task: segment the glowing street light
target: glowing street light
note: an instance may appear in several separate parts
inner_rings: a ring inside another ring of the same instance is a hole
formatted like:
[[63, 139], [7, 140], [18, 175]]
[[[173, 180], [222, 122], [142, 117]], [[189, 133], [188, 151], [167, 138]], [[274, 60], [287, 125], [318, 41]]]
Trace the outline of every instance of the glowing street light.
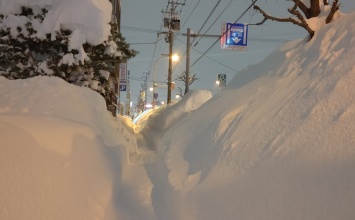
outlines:
[[[164, 57], [169, 57], [169, 54], [162, 54], [161, 57], [160, 57], [154, 61], [154, 65], [153, 82], [153, 86], [152, 90], [149, 90], [153, 92], [153, 96], [152, 100], [153, 98], [152, 105], [154, 109], [155, 106], [155, 100], [156, 102], [155, 93], [155, 88], [157, 87], [156, 80], [156, 64], [158, 60]], [[174, 62], [179, 60], [180, 59], [178, 55], [177, 54], [173, 54], [171, 57], [171, 61], [175, 61]]]
[[221, 90], [221, 85], [220, 87], [221, 82], [218, 80], [217, 79], [216, 84], [218, 87], [218, 94]]
[[179, 60], [179, 56], [177, 54], [173, 54], [171, 58], [173, 62], [174, 61], [178, 61]]

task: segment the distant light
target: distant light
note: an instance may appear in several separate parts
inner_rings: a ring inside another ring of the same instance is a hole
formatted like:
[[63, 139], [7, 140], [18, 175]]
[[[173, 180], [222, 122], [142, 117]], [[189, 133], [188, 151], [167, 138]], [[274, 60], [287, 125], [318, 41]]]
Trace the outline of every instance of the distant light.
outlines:
[[220, 81], [217, 80], [216, 83], [216, 85], [220, 85]]
[[171, 59], [173, 60], [171, 61], [178, 61], [179, 60], [179, 56], [177, 54], [173, 54], [175, 55], [172, 55]]
[[144, 105], [147, 107], [145, 108], [152, 108], [152, 106], [153, 105], [149, 104]]
[[163, 101], [160, 103], [163, 105], [166, 103]]
[[151, 86], [149, 90], [152, 91], [153, 91], [153, 88]]
[[178, 95], [177, 95], [175, 96], [177, 100], [180, 96]]

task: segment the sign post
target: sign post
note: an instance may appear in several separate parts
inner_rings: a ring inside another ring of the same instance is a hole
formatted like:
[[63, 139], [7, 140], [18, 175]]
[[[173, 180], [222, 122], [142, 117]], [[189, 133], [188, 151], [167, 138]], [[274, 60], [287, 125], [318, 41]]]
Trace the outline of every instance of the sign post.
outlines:
[[221, 88], [221, 86], [226, 86], [227, 79], [226, 78], [226, 74], [218, 74], [218, 84]]
[[119, 80], [120, 78], [119, 86], [119, 90], [122, 91], [127, 91], [127, 63], [120, 63], [119, 66], [119, 73], [120, 75]]

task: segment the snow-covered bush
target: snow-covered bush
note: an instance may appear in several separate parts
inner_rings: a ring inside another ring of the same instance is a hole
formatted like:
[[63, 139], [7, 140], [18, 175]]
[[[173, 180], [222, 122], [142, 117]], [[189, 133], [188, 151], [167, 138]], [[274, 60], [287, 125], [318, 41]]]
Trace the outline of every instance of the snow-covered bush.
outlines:
[[117, 27], [114, 23], [110, 23], [111, 27], [111, 33], [106, 40], [99, 44], [95, 45], [85, 41], [82, 36], [79, 29], [70, 29], [61, 24], [59, 29], [54, 32], [43, 35], [43, 31], [40, 30], [49, 10], [45, 8], [40, 9], [37, 7], [32, 8], [23, 6], [20, 13], [16, 13], [4, 15], [0, 15], [0, 75], [10, 79], [22, 79], [42, 75], [54, 76], [59, 77], [70, 83], [82, 86], [86, 86], [102, 94], [108, 102], [111, 95], [112, 91], [109, 87], [107, 74], [101, 74], [114, 71], [114, 63], [117, 61], [122, 62], [136, 55], [136, 51], [130, 49], [124, 38], [117, 31]]

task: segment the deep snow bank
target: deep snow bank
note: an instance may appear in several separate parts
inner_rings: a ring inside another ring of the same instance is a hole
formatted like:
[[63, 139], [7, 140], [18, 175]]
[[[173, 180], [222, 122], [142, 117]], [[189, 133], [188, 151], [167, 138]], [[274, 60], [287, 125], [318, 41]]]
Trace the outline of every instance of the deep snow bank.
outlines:
[[355, 128], [354, 124], [355, 118], [355, 68], [354, 64], [355, 48], [355, 13], [351, 13], [319, 30], [311, 42], [299, 41], [289, 43], [273, 53], [261, 63], [247, 68], [239, 73], [230, 83], [227, 90], [223, 92], [192, 113], [181, 122], [166, 132], [159, 144], [159, 164], [166, 167], [162, 176], [168, 176], [168, 181], [171, 188], [178, 191], [185, 201], [179, 208], [198, 219], [280, 219], [310, 219], [314, 220], [335, 219], [355, 219], [355, 212], [352, 207], [355, 202]]
[[114, 219], [117, 208], [113, 202], [121, 187], [122, 164], [127, 164], [125, 148], [131, 141], [126, 137], [123, 125], [114, 121], [112, 116], [107, 112], [104, 100], [99, 94], [87, 88], [83, 88], [72, 85], [57, 77], [36, 77], [24, 80], [10, 80], [0, 77], [0, 153], [0, 219], [26, 219], [30, 220], [51, 219], [56, 220], [69, 219]]

